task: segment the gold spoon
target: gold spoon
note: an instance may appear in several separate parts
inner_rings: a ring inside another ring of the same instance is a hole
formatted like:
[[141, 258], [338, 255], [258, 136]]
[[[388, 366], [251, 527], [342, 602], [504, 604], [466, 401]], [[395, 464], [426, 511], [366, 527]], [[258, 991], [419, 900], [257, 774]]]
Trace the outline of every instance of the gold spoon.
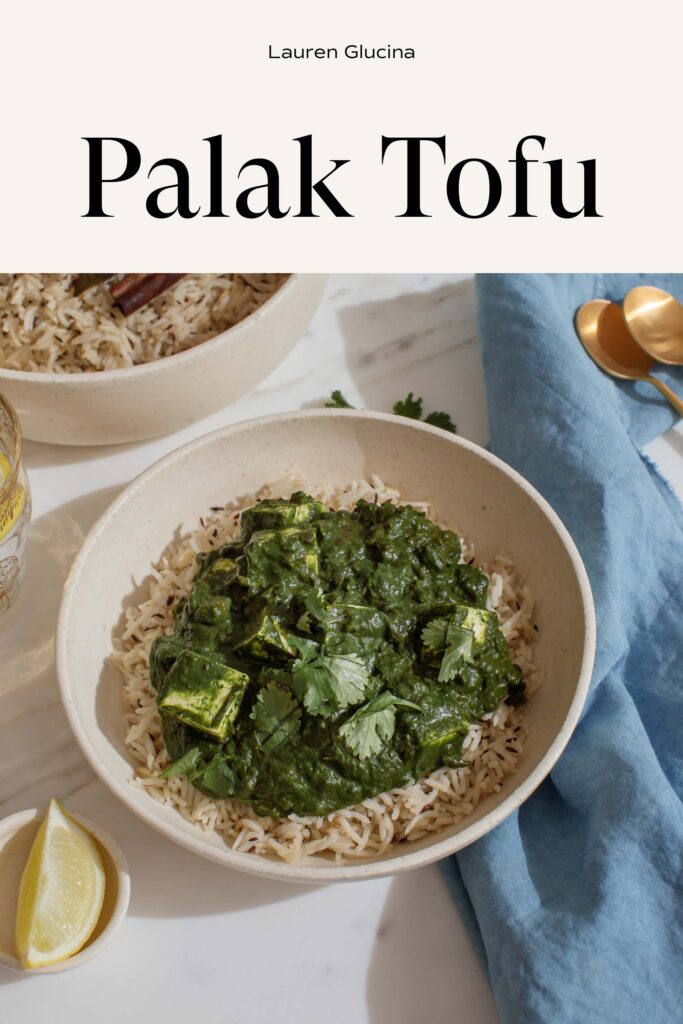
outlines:
[[613, 376], [623, 379], [645, 381], [654, 385], [664, 396], [679, 415], [683, 417], [683, 401], [662, 381], [650, 374], [653, 360], [631, 337], [622, 308], [606, 300], [598, 299], [584, 303], [578, 311], [575, 322], [578, 335], [587, 352], [600, 368]]
[[624, 313], [630, 333], [643, 350], [660, 362], [672, 365], [683, 365], [683, 306], [668, 292], [652, 286], [639, 286], [629, 292], [624, 301]]

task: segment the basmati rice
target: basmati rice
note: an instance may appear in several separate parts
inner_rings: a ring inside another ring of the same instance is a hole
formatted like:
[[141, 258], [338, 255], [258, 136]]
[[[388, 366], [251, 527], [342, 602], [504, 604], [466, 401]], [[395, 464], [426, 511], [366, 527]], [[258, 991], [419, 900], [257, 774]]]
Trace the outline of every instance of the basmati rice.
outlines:
[[0, 367], [10, 370], [67, 373], [76, 373], [125, 368], [159, 359], [188, 349], [230, 328], [252, 313], [280, 287], [286, 276], [282, 274], [188, 274], [174, 286], [126, 318], [114, 301], [108, 287], [99, 285], [77, 296], [73, 295], [74, 274], [34, 274], [0, 274]]

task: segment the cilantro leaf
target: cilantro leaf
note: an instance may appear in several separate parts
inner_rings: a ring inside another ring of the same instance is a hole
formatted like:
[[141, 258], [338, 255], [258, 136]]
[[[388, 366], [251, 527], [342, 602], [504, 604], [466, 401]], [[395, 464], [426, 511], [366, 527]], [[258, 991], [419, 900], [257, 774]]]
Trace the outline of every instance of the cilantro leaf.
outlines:
[[396, 402], [393, 407], [393, 412], [398, 415], [414, 419], [421, 419], [422, 413], [422, 398], [415, 399], [412, 392], [409, 392], [405, 399]]
[[340, 728], [340, 733], [350, 750], [361, 760], [377, 755], [392, 736], [395, 730], [395, 712], [392, 707], [378, 711], [368, 711], [359, 717], [354, 716]]
[[329, 681], [329, 676], [321, 659], [325, 656], [319, 656], [314, 659], [297, 659], [294, 663], [292, 670], [292, 689], [303, 703], [307, 711], [312, 714], [325, 716], [333, 713], [336, 709], [334, 697]]
[[447, 633], [447, 645], [440, 668], [438, 678], [440, 682], [452, 681], [457, 674], [458, 669], [461, 664], [472, 662], [471, 654], [474, 637], [473, 631], [449, 622]]
[[260, 731], [270, 733], [274, 731], [284, 719], [297, 709], [297, 703], [290, 694], [276, 683], [271, 682], [268, 686], [260, 690], [250, 716]]
[[327, 717], [349, 706], [362, 701], [369, 676], [362, 659], [356, 653], [329, 655], [321, 652], [316, 657], [307, 659], [297, 659], [292, 670], [292, 687], [303, 702], [306, 709], [310, 714]]
[[171, 778], [182, 775], [186, 775], [190, 780], [200, 774], [204, 766], [203, 756], [199, 747], [193, 747], [188, 750], [178, 759], [166, 768], [162, 774], [162, 778]]
[[446, 647], [438, 674], [438, 683], [450, 683], [458, 674], [458, 669], [467, 662], [471, 662], [472, 641], [475, 637], [470, 630], [462, 630], [466, 635], [463, 639]]
[[310, 593], [305, 600], [305, 606], [310, 615], [319, 622], [324, 623], [327, 618], [327, 610], [324, 604], [322, 595], [317, 593]]
[[346, 399], [339, 389], [336, 389], [331, 392], [331, 397], [329, 401], [325, 403], [325, 407], [330, 408], [354, 408]]
[[365, 689], [369, 676], [366, 668], [361, 658], [355, 653], [331, 655], [327, 657], [327, 668], [333, 679], [333, 688], [337, 702], [342, 707], [358, 703], [363, 699]]
[[440, 617], [429, 622], [423, 629], [421, 636], [424, 646], [431, 650], [437, 651], [444, 649], [447, 643], [447, 636], [449, 624], [448, 620]]
[[201, 784], [219, 799], [231, 796], [235, 793], [236, 781], [234, 773], [221, 752], [214, 756], [201, 775]]
[[272, 682], [261, 689], [251, 712], [251, 717], [257, 726], [259, 742], [266, 753], [273, 750], [298, 730], [301, 716], [301, 709], [291, 694], [276, 683]]
[[[299, 655], [302, 661], [306, 662], [315, 656], [319, 647], [313, 640], [290, 633], [287, 633], [287, 639], [290, 645]], [[296, 626], [302, 628], [300, 619]]]
[[354, 713], [341, 727], [339, 731], [350, 750], [362, 760], [375, 756], [392, 737], [395, 732], [396, 707], [404, 707], [421, 712], [419, 705], [397, 697], [388, 691], [384, 692]]
[[442, 412], [434, 412], [430, 413], [424, 418], [424, 422], [438, 427], [452, 433], [457, 434], [457, 427], [448, 413], [440, 411]]
[[444, 651], [438, 677], [439, 682], [452, 681], [457, 674], [459, 666], [472, 661], [472, 648], [474, 637], [473, 631], [442, 618], [437, 618], [428, 623], [423, 630], [421, 636], [424, 646], [433, 651]]

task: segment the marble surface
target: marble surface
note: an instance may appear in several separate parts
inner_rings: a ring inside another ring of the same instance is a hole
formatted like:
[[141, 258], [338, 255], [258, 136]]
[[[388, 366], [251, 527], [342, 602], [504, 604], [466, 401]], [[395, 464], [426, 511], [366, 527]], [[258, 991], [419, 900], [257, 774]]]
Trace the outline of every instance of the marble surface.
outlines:
[[[27, 578], [17, 603], [0, 621], [0, 817], [60, 797], [70, 807], [102, 823], [120, 842], [130, 863], [133, 887], [130, 912], [117, 938], [97, 960], [77, 971], [50, 977], [24, 976], [0, 969], [0, 1017], [3, 1021], [112, 1024], [152, 1013], [165, 1024], [206, 1019], [219, 1022], [236, 1020], [339, 1024], [413, 1024], [424, 1019], [434, 1024], [494, 1024], [498, 1019], [490, 991], [435, 865], [394, 879], [310, 888], [267, 882], [225, 870], [174, 846], [127, 812], [92, 774], [73, 739], [59, 700], [52, 656], [55, 623], [62, 583], [85, 532], [124, 485], [152, 462], [185, 441], [220, 426], [265, 413], [322, 404], [331, 389], [341, 387], [352, 403], [386, 411], [409, 390], [424, 396], [426, 409], [451, 411], [462, 435], [481, 444], [487, 440], [487, 423], [480, 355], [476, 339], [474, 290], [471, 278], [451, 275], [333, 276], [310, 330], [291, 355], [255, 392], [218, 414], [172, 437], [118, 448], [62, 448], [26, 443], [25, 462], [33, 488], [34, 514]], [[683, 494], [683, 434], [679, 429], [649, 446], [649, 452]]]

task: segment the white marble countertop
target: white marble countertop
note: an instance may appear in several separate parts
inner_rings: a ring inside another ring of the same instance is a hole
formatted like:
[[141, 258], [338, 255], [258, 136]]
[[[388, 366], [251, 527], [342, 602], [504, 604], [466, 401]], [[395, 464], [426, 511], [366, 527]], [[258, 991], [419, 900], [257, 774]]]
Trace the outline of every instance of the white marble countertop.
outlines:
[[[330, 1024], [459, 1024], [495, 1024], [498, 1019], [491, 994], [436, 865], [393, 879], [311, 888], [261, 881], [203, 861], [169, 842], [129, 813], [92, 774], [74, 740], [59, 701], [52, 655], [55, 622], [63, 579], [84, 534], [119, 490], [144, 468], [185, 441], [224, 424], [267, 413], [323, 403], [330, 390], [340, 386], [352, 403], [385, 410], [410, 390], [424, 396], [426, 408], [451, 411], [463, 436], [484, 444], [487, 432], [483, 379], [475, 329], [473, 280], [452, 275], [333, 276], [310, 330], [287, 360], [251, 395], [180, 434], [142, 444], [110, 448], [63, 448], [27, 443], [24, 457], [33, 490], [34, 514], [27, 578], [17, 603], [0, 621], [0, 816], [45, 803], [53, 795], [105, 825], [121, 843], [132, 870], [132, 896], [129, 914], [118, 936], [99, 958], [79, 970], [49, 977], [23, 976], [0, 968], [0, 1019], [6, 1023], [111, 1024], [150, 1017], [169, 1024], [195, 1020]], [[683, 494], [683, 433], [679, 430], [649, 446], [649, 451]]]

